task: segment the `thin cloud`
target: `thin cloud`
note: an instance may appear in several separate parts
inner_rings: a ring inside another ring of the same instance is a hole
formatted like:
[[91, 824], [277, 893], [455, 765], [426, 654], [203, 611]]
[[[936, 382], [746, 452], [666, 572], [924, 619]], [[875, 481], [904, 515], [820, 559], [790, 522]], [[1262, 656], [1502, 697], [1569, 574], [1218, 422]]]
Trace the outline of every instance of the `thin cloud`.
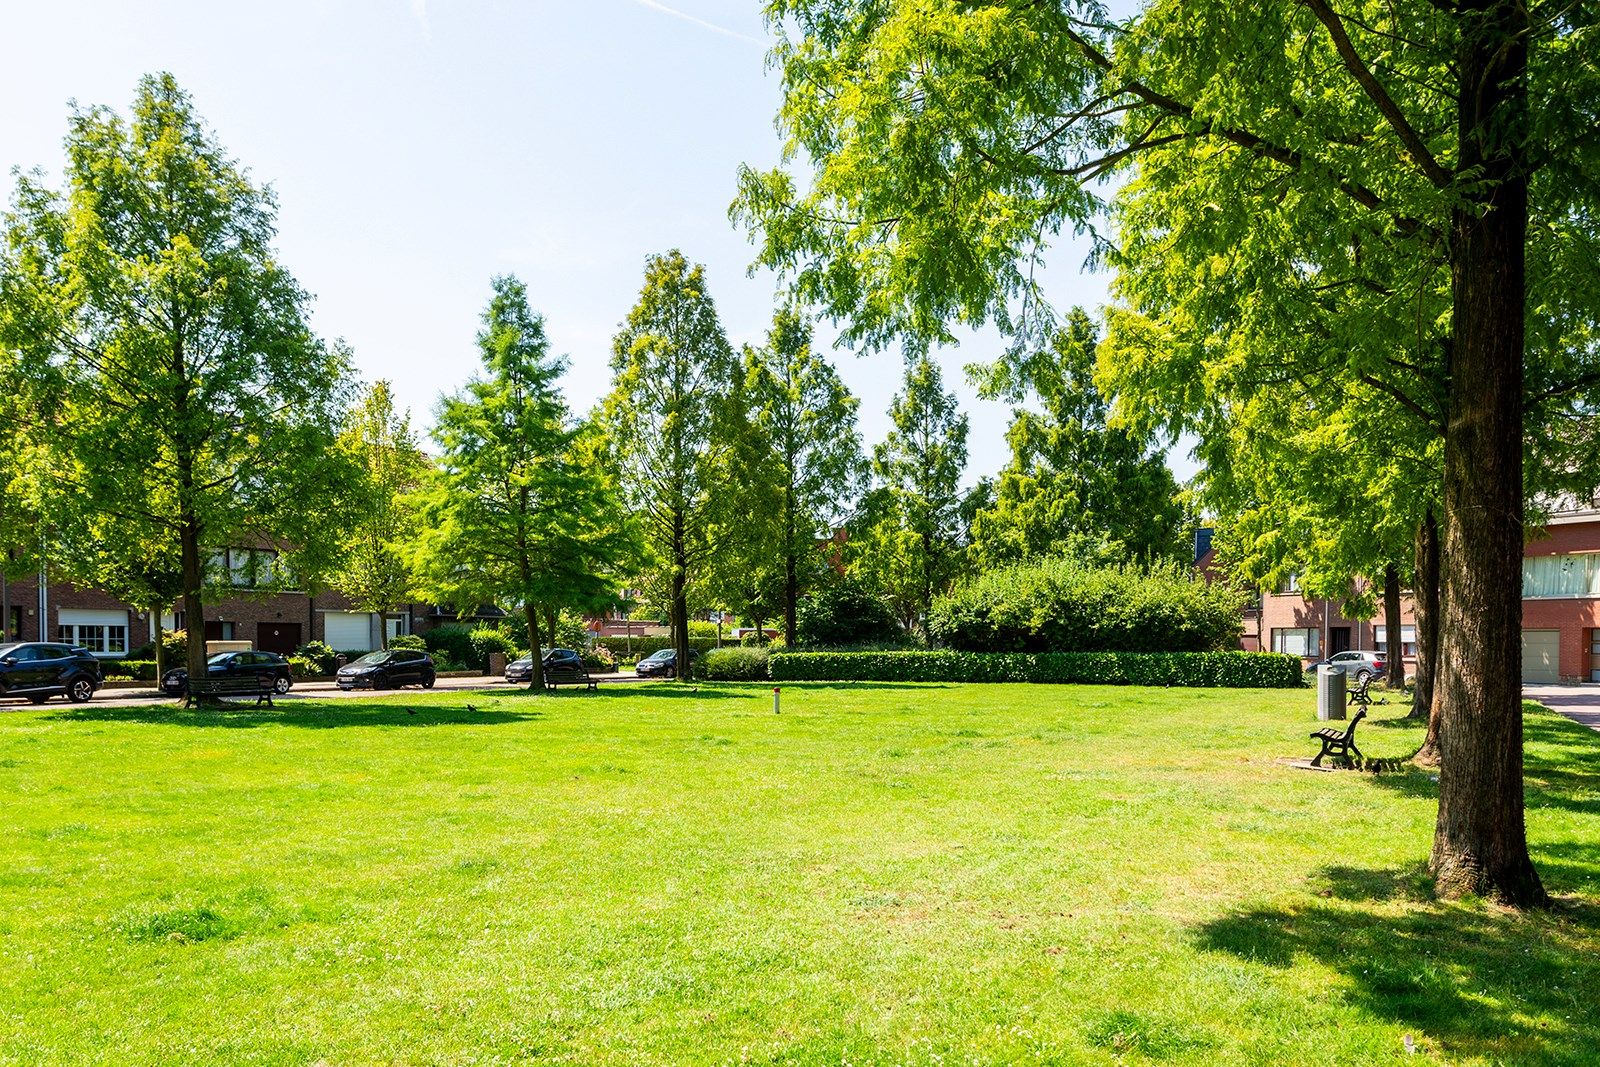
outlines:
[[431, 26], [429, 20], [427, 6], [427, 0], [410, 0], [411, 13], [415, 19], [424, 38], [431, 39]]
[[766, 42], [735, 30], [716, 24], [653, 0], [633, 0], [639, 5], [655, 11], [695, 25], [718, 34], [759, 46], [765, 47]]

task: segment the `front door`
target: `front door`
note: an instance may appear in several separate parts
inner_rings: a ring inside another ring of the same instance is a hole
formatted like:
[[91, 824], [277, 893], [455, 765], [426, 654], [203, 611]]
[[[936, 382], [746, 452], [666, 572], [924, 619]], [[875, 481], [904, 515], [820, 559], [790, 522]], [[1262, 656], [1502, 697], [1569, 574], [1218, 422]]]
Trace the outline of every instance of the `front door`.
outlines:
[[287, 657], [295, 652], [303, 643], [301, 639], [302, 627], [300, 623], [290, 623], [275, 621], [259, 623], [256, 644], [258, 650], [276, 653]]
[[1336, 655], [1341, 652], [1351, 650], [1351, 627], [1332, 627], [1330, 631], [1330, 653]]

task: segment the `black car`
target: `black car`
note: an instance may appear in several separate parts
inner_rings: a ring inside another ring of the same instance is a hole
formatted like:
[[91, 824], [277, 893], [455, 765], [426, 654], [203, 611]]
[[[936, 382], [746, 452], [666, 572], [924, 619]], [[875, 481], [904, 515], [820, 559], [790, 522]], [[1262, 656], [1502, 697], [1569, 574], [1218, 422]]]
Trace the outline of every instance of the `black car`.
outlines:
[[[582, 667], [582, 660], [580, 654], [574, 650], [565, 648], [552, 648], [543, 655], [543, 666], [547, 669], [558, 666], [576, 669]], [[532, 678], [532, 655], [528, 654], [506, 666], [505, 680], [510, 683], [530, 683]]]
[[[288, 692], [293, 683], [290, 666], [286, 658], [275, 653], [256, 651], [238, 651], [212, 654], [206, 661], [207, 673], [209, 678], [263, 676], [271, 678], [274, 692], [280, 695]], [[184, 695], [188, 689], [188, 668], [169, 669], [162, 677], [161, 688], [166, 694], [174, 696]]]
[[73, 645], [49, 643], [0, 643], [0, 697], [24, 698], [40, 704], [53, 696], [64, 695], [71, 701], [80, 703], [88, 701], [99, 687], [102, 679], [100, 663], [87, 649]]
[[[635, 670], [639, 677], [676, 677], [677, 672], [676, 653], [672, 648], [666, 648], [653, 653], [638, 661]], [[689, 649], [689, 660], [691, 665], [698, 655], [697, 650]]]
[[414, 684], [429, 688], [434, 686], [436, 677], [435, 664], [428, 653], [409, 649], [396, 649], [368, 653], [338, 670], [335, 681], [338, 687], [346, 690], [357, 688], [385, 689]]

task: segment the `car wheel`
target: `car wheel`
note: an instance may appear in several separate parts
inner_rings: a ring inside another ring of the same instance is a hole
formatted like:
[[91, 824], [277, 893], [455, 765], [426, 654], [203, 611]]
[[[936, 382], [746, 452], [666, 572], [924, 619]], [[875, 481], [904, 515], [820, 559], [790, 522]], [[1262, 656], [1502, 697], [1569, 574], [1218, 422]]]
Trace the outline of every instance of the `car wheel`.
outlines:
[[1366, 684], [1374, 675], [1370, 670], [1362, 669], [1356, 673], [1356, 680], [1358, 684]]
[[432, 673], [425, 675], [422, 681], [422, 686], [427, 689], [431, 689], [435, 687], [436, 676]]
[[386, 689], [390, 688], [390, 681], [387, 675], [382, 673], [378, 673], [373, 676], [372, 687], [375, 690]]
[[277, 695], [284, 695], [290, 690], [292, 683], [291, 677], [286, 676], [277, 676], [274, 681], [274, 690]]
[[91, 679], [83, 677], [72, 680], [68, 687], [67, 694], [70, 700], [75, 703], [84, 703], [89, 701], [93, 695], [95, 687]]

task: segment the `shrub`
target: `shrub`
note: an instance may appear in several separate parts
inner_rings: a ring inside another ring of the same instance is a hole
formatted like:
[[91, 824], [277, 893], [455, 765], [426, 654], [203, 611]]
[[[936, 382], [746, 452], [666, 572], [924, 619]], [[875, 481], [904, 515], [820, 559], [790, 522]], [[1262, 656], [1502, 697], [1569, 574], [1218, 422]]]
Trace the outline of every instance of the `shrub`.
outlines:
[[[653, 652], [672, 647], [672, 641], [666, 636], [634, 636], [631, 640], [631, 647], [626, 637], [599, 637], [597, 644], [607, 649], [613, 656], [619, 657], [641, 658]], [[717, 646], [714, 638], [691, 638], [689, 642], [690, 647], [704, 653]]]
[[187, 636], [184, 630], [163, 631], [160, 638], [162, 646], [164, 663], [174, 665], [182, 665], [187, 658]]
[[1294, 688], [1303, 684], [1303, 673], [1298, 657], [1274, 653], [1231, 651], [1159, 653], [1095, 652], [1031, 653], [974, 653], [951, 651], [894, 651], [886, 652], [777, 652], [769, 656], [769, 673], [773, 681], [841, 681], [1014, 682], [1148, 685], [1247, 688]]
[[462, 625], [452, 624], [437, 627], [426, 631], [422, 636], [427, 649], [432, 655], [437, 665], [442, 657], [446, 657], [455, 664], [470, 663], [474, 657], [471, 641], [472, 628]]
[[103, 670], [105, 679], [123, 679], [141, 681], [156, 681], [156, 665], [153, 660], [128, 658], [104, 664]]
[[592, 671], [612, 672], [616, 669], [617, 661], [610, 651], [600, 644], [593, 647], [586, 649], [581, 653], [581, 659], [585, 667]]
[[467, 661], [471, 666], [484, 671], [489, 670], [489, 656], [497, 652], [503, 654], [508, 662], [518, 659], [522, 651], [518, 643], [511, 636], [497, 628], [484, 627], [471, 631], [469, 639], [473, 658]]
[[410, 634], [402, 634], [391, 638], [389, 642], [389, 648], [399, 650], [426, 651], [427, 647], [426, 643], [420, 635]]
[[768, 651], [763, 648], [730, 647], [709, 651], [700, 662], [700, 672], [705, 679], [728, 681], [759, 681], [768, 679]]
[[901, 629], [888, 606], [861, 583], [852, 579], [846, 579], [817, 591], [797, 606], [797, 645], [810, 647], [850, 645], [897, 641], [903, 638]]
[[1236, 647], [1241, 624], [1242, 594], [1224, 585], [1205, 583], [1177, 564], [1103, 566], [1068, 557], [1056, 557], [999, 568], [974, 578], [935, 600], [928, 619], [929, 632], [939, 643], [964, 652], [1203, 652]]
[[292, 658], [299, 658], [310, 662], [315, 665], [315, 673], [321, 675], [331, 675], [335, 672], [337, 654], [331, 646], [321, 641], [311, 641], [299, 647]]
[[319, 661], [300, 655], [292, 655], [287, 657], [292, 679], [302, 681], [324, 675], [331, 672], [323, 671]]

